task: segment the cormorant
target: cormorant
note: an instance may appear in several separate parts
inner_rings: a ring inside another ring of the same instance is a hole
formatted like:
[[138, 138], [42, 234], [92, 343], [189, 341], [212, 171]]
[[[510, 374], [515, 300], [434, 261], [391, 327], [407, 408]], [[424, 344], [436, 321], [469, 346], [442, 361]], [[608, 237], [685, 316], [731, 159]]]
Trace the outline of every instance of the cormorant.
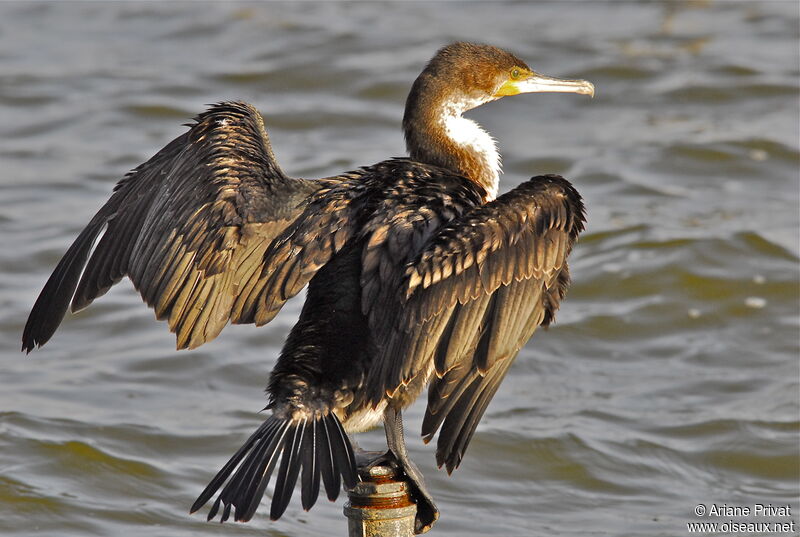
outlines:
[[269, 378], [269, 417], [223, 467], [190, 509], [196, 512], [221, 489], [208, 515], [210, 521], [222, 507], [221, 519], [250, 520], [273, 474], [276, 478], [270, 516], [277, 520], [286, 508], [298, 478], [303, 509], [312, 508], [322, 485], [331, 501], [357, 481], [356, 456], [348, 435], [384, 423], [389, 451], [374, 462], [390, 460], [409, 476], [418, 510], [416, 532], [426, 531], [439, 516], [418, 470], [407, 456], [400, 413], [428, 386], [428, 403], [421, 430], [426, 443], [439, 431], [436, 460], [450, 472], [459, 465], [480, 419], [517, 353], [538, 327], [550, 324], [569, 283], [567, 258], [585, 220], [581, 197], [569, 182], [557, 175], [537, 176], [497, 198], [500, 158], [492, 137], [462, 113], [501, 97], [532, 92], [569, 92], [594, 95], [593, 84], [580, 80], [561, 80], [540, 75], [511, 53], [491, 46], [458, 42], [440, 49], [414, 82], [406, 103], [403, 127], [410, 158], [395, 158], [333, 177], [314, 180], [289, 178], [277, 164], [260, 113], [244, 102], [221, 102], [199, 115], [188, 130], [126, 176], [61, 259], [33, 307], [23, 333], [23, 351], [48, 342], [70, 306], [73, 313], [85, 307], [127, 275], [144, 300], [177, 336], [177, 349], [194, 348], [216, 337], [228, 322], [267, 324], [287, 300], [308, 285], [306, 301]]

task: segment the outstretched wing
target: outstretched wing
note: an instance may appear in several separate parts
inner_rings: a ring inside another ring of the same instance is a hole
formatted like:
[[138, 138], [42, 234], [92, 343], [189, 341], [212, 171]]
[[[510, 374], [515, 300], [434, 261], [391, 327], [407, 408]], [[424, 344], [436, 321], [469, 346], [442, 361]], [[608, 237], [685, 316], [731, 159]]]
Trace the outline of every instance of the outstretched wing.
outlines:
[[177, 334], [177, 348], [194, 348], [216, 337], [227, 322], [265, 324], [278, 310], [267, 306], [262, 291], [269, 274], [262, 260], [269, 245], [303, 210], [309, 196], [320, 187], [320, 183], [287, 177], [276, 163], [261, 116], [252, 106], [237, 101], [217, 104], [198, 117], [191, 128], [121, 180], [107, 203], [101, 208], [64, 255], [36, 301], [23, 332], [23, 350], [29, 351], [47, 342], [58, 327], [71, 301], [72, 312], [83, 309], [124, 276], [129, 277], [147, 304], [155, 310], [156, 318], [168, 320], [170, 330]]
[[580, 196], [568, 182], [559, 176], [542, 176], [534, 178], [495, 200], [453, 220], [431, 237], [405, 271], [396, 304], [387, 307], [378, 305], [369, 310], [370, 324], [379, 335], [380, 350], [367, 382], [373, 404], [386, 395], [399, 398], [409, 384], [432, 378], [422, 433], [427, 442], [440, 429], [436, 461], [451, 471], [458, 466], [481, 417], [519, 350], [540, 325], [548, 326], [569, 284], [567, 257], [584, 224], [584, 211]]

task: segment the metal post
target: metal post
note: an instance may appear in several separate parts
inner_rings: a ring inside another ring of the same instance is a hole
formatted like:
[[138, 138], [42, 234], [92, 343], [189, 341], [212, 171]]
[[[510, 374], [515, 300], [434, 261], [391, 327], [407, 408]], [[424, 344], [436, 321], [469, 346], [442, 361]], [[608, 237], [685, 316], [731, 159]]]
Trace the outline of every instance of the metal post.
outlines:
[[414, 525], [416, 513], [416, 504], [412, 502], [407, 483], [398, 477], [394, 469], [386, 466], [375, 466], [367, 470], [359, 469], [360, 482], [352, 490], [348, 491], [349, 501], [344, 507], [344, 513], [348, 520], [348, 537], [412, 537], [414, 533]]

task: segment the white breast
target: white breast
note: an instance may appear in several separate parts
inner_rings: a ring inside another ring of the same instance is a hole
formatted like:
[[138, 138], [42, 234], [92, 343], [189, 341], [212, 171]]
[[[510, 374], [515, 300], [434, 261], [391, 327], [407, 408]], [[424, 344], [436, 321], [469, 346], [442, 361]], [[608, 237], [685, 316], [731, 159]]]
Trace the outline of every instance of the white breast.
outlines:
[[486, 167], [491, 170], [492, 176], [488, 186], [489, 200], [493, 199], [497, 196], [499, 179], [499, 175], [501, 171], [501, 161], [494, 138], [475, 122], [462, 116], [458, 109], [451, 109], [444, 117], [445, 134], [456, 144], [479, 156], [483, 160]]

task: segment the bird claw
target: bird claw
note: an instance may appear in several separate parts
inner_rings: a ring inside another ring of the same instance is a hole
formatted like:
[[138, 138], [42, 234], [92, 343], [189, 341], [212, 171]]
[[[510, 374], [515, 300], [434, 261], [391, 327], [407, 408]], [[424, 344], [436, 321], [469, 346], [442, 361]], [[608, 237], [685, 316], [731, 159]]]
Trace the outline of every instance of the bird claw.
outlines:
[[368, 451], [360, 449], [358, 446], [354, 446], [354, 452], [357, 468], [360, 470], [367, 470], [367, 471], [376, 466], [389, 466], [397, 470], [396, 460], [390, 451], [383, 452], [381, 451]]
[[415, 534], [421, 534], [427, 532], [439, 518], [439, 511], [426, 487], [422, 474], [416, 465], [407, 457], [398, 456], [391, 449], [383, 453], [379, 452], [357, 451], [356, 456], [357, 464], [359, 469], [368, 470], [376, 466], [387, 466], [405, 475], [410, 489], [410, 494], [417, 507], [417, 511], [415, 519]]

